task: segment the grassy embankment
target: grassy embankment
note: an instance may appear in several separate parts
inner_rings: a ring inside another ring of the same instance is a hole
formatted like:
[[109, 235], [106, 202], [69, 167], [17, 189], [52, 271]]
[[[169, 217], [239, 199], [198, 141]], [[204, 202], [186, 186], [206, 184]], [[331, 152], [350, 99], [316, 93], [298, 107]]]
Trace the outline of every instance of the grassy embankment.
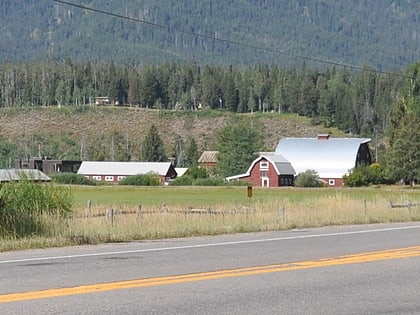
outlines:
[[[295, 188], [269, 189], [253, 188], [253, 198], [247, 198], [246, 187], [157, 187], [153, 188], [112, 186], [88, 187], [71, 187], [75, 198], [75, 214], [63, 224], [57, 222], [54, 234], [48, 238], [35, 236], [19, 240], [2, 240], [0, 251], [13, 249], [99, 243], [205, 235], [313, 227], [349, 224], [361, 224], [387, 222], [420, 221], [420, 206], [413, 206], [409, 208], [390, 208], [389, 201], [403, 205], [408, 201], [420, 204], [420, 190], [397, 187], [353, 189], [299, 189]], [[134, 212], [130, 214], [117, 214], [112, 218], [104, 216], [108, 208], [117, 211]]]

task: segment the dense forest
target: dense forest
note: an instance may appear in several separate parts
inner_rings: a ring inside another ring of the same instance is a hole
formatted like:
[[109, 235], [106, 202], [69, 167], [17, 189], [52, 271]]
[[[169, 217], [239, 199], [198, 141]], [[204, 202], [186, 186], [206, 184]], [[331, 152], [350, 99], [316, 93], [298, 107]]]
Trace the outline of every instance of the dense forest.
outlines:
[[[85, 9], [50, 0], [2, 0], [0, 4], [0, 43], [0, 61], [55, 60], [61, 62], [68, 58], [76, 62], [114, 62], [118, 63], [133, 62], [137, 65], [168, 62], [184, 63], [193, 60], [200, 64], [238, 64], [253, 65], [259, 63], [298, 67], [306, 55], [309, 68], [324, 66], [312, 60], [319, 59], [358, 65], [368, 65], [377, 69], [391, 71], [404, 68], [420, 59], [420, 2], [409, 0], [339, 0], [335, 1], [315, 0], [239, 0], [235, 1], [217, 0], [205, 1], [137, 0], [104, 1], [98, 0], [68, 1], [92, 10]], [[91, 10], [112, 13], [112, 16]]]

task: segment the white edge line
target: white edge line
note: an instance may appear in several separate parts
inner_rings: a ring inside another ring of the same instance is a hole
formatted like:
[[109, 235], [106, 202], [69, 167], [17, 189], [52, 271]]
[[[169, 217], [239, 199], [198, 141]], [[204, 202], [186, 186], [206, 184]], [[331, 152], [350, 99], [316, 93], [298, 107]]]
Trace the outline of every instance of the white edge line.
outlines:
[[360, 234], [384, 232], [399, 230], [416, 229], [420, 228], [420, 224], [415, 226], [410, 226], [390, 228], [367, 230], [354, 231], [319, 234], [304, 235], [274, 238], [259, 239], [240, 241], [234, 241], [218, 243], [210, 243], [193, 245], [179, 246], [167, 247], [144, 249], [121, 251], [103, 252], [87, 254], [81, 254], [57, 256], [41, 257], [0, 261], [0, 264], [28, 262], [52, 260], [69, 259], [85, 257], [92, 257], [116, 255], [136, 253], [154, 252], [185, 249], [200, 248], [221, 246], [268, 242], [277, 241], [281, 241], [299, 239], [315, 238], [337, 236], [342, 236]]

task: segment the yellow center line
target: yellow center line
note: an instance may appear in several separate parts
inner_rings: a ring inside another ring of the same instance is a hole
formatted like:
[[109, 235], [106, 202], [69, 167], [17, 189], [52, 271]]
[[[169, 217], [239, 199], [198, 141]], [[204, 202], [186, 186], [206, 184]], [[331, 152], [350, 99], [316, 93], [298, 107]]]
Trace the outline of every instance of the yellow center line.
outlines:
[[145, 287], [183, 283], [237, 277], [306, 269], [359, 263], [416, 257], [420, 256], [420, 246], [364, 253], [350, 255], [289, 263], [234, 269], [230, 270], [223, 270], [199, 273], [140, 279], [114, 282], [63, 288], [58, 288], [36, 291], [0, 295], [0, 303], [4, 303], [47, 298], [74, 295], [93, 293], [116, 290]]

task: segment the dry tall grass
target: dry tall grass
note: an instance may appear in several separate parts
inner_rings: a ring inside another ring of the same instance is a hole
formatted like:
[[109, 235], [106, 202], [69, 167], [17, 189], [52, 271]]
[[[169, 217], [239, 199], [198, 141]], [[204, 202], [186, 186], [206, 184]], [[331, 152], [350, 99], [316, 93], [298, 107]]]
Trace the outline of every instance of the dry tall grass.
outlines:
[[[334, 225], [359, 224], [386, 222], [399, 222], [420, 220], [420, 207], [390, 209], [388, 200], [358, 200], [339, 194], [338, 195], [299, 201], [281, 200], [271, 200], [239, 206], [220, 204], [204, 209], [191, 209], [167, 206], [163, 208], [154, 206], [145, 207], [130, 214], [115, 214], [113, 218], [95, 215], [106, 213], [106, 209], [102, 207], [92, 208], [90, 215], [83, 209], [79, 209], [80, 218], [69, 220], [68, 235], [82, 239], [90, 239], [93, 243], [107, 241], [124, 241], [138, 239], [152, 239], [201, 235], [209, 235], [244, 232], [276, 230]], [[134, 209], [121, 208], [117, 210], [127, 212]]]
[[[390, 208], [388, 200], [382, 199], [364, 200], [356, 199], [340, 194], [298, 201], [284, 199], [280, 201], [275, 199], [238, 206], [230, 204], [216, 204], [210, 208], [196, 209], [189, 209], [178, 206], [167, 206], [163, 207], [151, 206], [144, 207], [140, 210], [127, 207], [121, 207], [115, 210], [115, 216], [105, 215], [107, 209], [103, 206], [94, 206], [90, 209], [82, 208], [77, 209], [73, 218], [66, 220], [65, 227], [57, 221], [56, 233], [55, 237], [47, 239], [41, 238], [30, 238], [17, 241], [6, 241], [1, 244], [0, 251], [21, 248], [58, 246], [82, 244], [92, 244], [138, 240], [172, 238], [191, 236], [264, 231], [337, 225], [416, 221], [420, 221], [420, 205], [407, 208]], [[121, 214], [117, 212], [132, 212], [129, 214]], [[402, 197], [401, 201], [406, 200]]]

